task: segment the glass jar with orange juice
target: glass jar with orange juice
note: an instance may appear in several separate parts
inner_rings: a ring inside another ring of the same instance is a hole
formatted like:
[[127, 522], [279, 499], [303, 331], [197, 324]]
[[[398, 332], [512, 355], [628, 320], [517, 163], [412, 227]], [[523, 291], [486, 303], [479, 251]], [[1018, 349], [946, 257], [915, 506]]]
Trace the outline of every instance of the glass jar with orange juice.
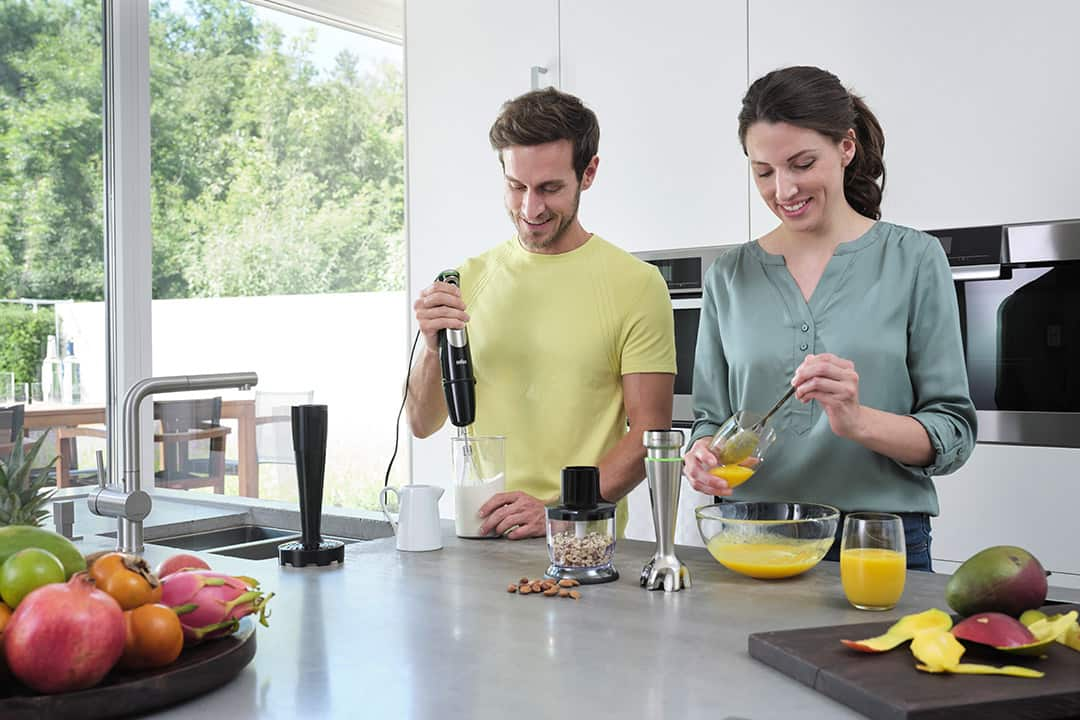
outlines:
[[777, 438], [776, 433], [771, 427], [766, 426], [758, 432], [751, 435], [751, 430], [762, 417], [746, 411], [739, 411], [730, 417], [715, 433], [709, 445], [709, 450], [717, 457], [718, 465], [708, 470], [711, 474], [726, 481], [730, 488], [735, 488], [749, 480], [758, 469]]
[[841, 542], [840, 567], [843, 590], [849, 602], [858, 609], [878, 611], [888, 610], [894, 607], [902, 596], [906, 574], [906, 549], [902, 519], [898, 515], [887, 513], [858, 512], [850, 514], [845, 518]]

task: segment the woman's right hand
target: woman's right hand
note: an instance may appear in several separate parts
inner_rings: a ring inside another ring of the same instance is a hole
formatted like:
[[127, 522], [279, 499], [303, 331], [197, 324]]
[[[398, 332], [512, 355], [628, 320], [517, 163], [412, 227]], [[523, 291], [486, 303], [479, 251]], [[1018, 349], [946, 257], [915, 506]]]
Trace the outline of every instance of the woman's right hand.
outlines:
[[415, 316], [420, 330], [424, 336], [427, 347], [432, 352], [438, 352], [438, 331], [445, 329], [461, 329], [469, 319], [459, 288], [449, 283], [437, 281], [430, 286], [422, 290], [414, 305]]
[[684, 472], [694, 489], [707, 495], [720, 496], [730, 496], [733, 492], [726, 481], [709, 473], [710, 469], [718, 465], [718, 459], [709, 449], [710, 437], [704, 437], [697, 440], [684, 457]]

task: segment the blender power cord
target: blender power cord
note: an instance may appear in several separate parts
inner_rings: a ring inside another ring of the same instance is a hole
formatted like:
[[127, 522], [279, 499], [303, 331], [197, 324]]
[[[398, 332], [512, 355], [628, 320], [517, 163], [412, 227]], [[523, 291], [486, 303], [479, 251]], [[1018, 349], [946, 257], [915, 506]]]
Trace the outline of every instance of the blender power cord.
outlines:
[[418, 330], [414, 339], [408, 360], [405, 383], [401, 405], [398, 412], [395, 424], [395, 439], [393, 452], [387, 467], [384, 482], [384, 488], [388, 486], [391, 469], [397, 453], [399, 445], [400, 427], [400, 420], [407, 400], [409, 383], [409, 375], [411, 371], [412, 362], [421, 332]]

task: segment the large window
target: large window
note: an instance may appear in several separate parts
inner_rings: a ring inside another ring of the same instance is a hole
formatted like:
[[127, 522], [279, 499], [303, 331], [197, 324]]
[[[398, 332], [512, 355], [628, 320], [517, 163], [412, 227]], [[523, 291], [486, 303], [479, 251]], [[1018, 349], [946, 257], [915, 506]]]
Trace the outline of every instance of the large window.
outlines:
[[102, 131], [102, 16], [100, 0], [13, 0], [0, 3], [0, 409], [18, 407], [31, 436], [52, 427], [54, 432], [40, 456], [43, 460], [63, 452], [61, 485], [95, 482], [93, 451], [105, 445], [99, 437], [69, 435], [58, 445], [59, 428], [105, 417], [104, 334], [100, 303], [104, 297]]
[[[296, 497], [295, 472], [284, 461], [292, 453], [286, 432], [267, 432], [266, 425], [306, 396], [329, 407], [326, 504], [373, 508], [393, 446], [394, 422], [407, 360], [404, 355], [407, 314], [404, 265], [404, 103], [401, 46], [235, 0], [157, 0], [151, 4], [150, 63], [153, 272], [153, 362], [155, 375], [255, 370], [261, 380], [251, 393], [221, 393], [225, 459], [225, 484], [177, 484], [194, 490], [293, 501]], [[244, 403], [255, 404], [255, 465], [244, 461], [253, 430]], [[399, 458], [395, 470], [407, 478], [407, 463]]]

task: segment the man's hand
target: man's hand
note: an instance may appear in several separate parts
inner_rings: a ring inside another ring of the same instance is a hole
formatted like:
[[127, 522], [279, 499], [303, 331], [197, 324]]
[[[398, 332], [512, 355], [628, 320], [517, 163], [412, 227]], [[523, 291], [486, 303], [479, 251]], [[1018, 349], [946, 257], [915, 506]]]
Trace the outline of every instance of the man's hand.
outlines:
[[816, 399], [826, 413], [832, 430], [838, 436], [850, 439], [857, 439], [862, 431], [863, 416], [858, 391], [859, 378], [852, 361], [827, 353], [818, 355], [808, 355], [796, 371], [792, 383], [796, 388], [795, 396], [805, 404]]
[[415, 315], [419, 329], [423, 333], [427, 347], [433, 353], [438, 352], [438, 331], [445, 329], [461, 329], [469, 319], [459, 288], [451, 284], [437, 281], [430, 286], [422, 290], [414, 305]]
[[544, 504], [536, 498], [521, 491], [497, 493], [481, 506], [478, 513], [484, 520], [480, 530], [481, 535], [488, 535], [493, 531], [499, 535], [504, 535], [512, 540], [546, 535], [546, 509]]
[[715, 496], [730, 496], [733, 492], [726, 481], [707, 472], [718, 464], [718, 460], [709, 449], [709, 444], [712, 439], [710, 435], [698, 439], [684, 457], [684, 473], [689, 480], [691, 486], [699, 492]]

